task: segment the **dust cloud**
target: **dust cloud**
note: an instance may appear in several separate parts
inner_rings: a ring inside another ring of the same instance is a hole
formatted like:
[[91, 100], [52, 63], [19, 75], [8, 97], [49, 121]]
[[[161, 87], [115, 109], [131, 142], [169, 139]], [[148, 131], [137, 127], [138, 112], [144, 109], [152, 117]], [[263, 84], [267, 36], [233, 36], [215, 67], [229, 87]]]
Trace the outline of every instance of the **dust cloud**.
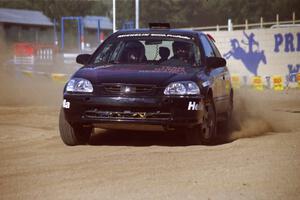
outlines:
[[[34, 65], [30, 64], [15, 65], [13, 60], [14, 56], [14, 46], [5, 40], [0, 29], [0, 102], [0, 106], [59, 106], [62, 100], [62, 93], [64, 85], [64, 82], [51, 80], [51, 74], [55, 73], [67, 75], [69, 77], [81, 66], [75, 63], [75, 57], [68, 60], [72, 64], [65, 64], [64, 59], [62, 54], [54, 54], [52, 61], [47, 62], [43, 60], [38, 60]], [[76, 46], [71, 48], [76, 49]]]
[[[297, 121], [300, 119], [297, 113], [300, 110], [299, 93], [296, 89], [277, 92], [270, 90], [262, 91], [255, 91], [251, 89], [243, 89], [236, 92], [234, 102], [234, 109], [233, 118], [230, 124], [230, 131], [227, 139], [230, 141], [235, 140], [240, 138], [261, 136], [268, 134], [273, 134], [277, 132], [289, 132], [298, 129]], [[295, 115], [291, 115], [292, 112]]]
[[57, 106], [60, 104], [62, 97], [63, 83], [57, 83], [52, 81], [49, 77], [43, 76], [25, 75], [21, 72], [17, 72], [13, 71], [9, 72], [5, 70], [0, 70], [0, 78], [1, 82], [0, 87], [0, 95], [1, 93], [0, 101], [0, 105], [5, 106], [30, 106], [34, 105], [39, 106]]
[[68, 77], [76, 71], [80, 67], [76, 64], [72, 65], [65, 65], [61, 59], [57, 59], [51, 64], [42, 64], [34, 66], [26, 65], [13, 65], [13, 56], [9, 56], [2, 56], [0, 60], [0, 106], [57, 106], [61, 104], [62, 98], [62, 94], [65, 80], [54, 81], [51, 76], [52, 73], [59, 74], [64, 74]]
[[[25, 74], [20, 71], [32, 67], [28, 65], [18, 66], [13, 64], [14, 52], [13, 46], [4, 39], [4, 35], [0, 33], [0, 98], [0, 106], [29, 106], [33, 105], [54, 106], [59, 105], [61, 97], [63, 84], [55, 83], [52, 81], [50, 76], [42, 75], [30, 74]], [[45, 71], [44, 69], [48, 68], [50, 72], [56, 66], [50, 66], [46, 67], [42, 66], [38, 66], [36, 71]]]

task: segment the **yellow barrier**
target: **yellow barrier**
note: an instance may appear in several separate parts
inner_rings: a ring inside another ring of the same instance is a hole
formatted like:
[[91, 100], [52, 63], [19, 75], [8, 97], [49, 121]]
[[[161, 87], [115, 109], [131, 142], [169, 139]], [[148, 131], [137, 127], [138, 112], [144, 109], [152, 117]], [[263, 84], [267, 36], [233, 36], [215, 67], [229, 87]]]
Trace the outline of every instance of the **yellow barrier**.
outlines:
[[33, 72], [32, 71], [24, 70], [20, 72], [24, 73], [23, 74], [29, 77], [32, 77], [33, 76]]
[[282, 91], [284, 89], [283, 80], [282, 76], [277, 75], [273, 75], [275, 76], [272, 76], [273, 85], [273, 89], [276, 91]]
[[240, 88], [240, 76], [237, 74], [232, 74], [231, 77], [232, 84], [233, 88], [238, 89]]
[[252, 87], [257, 90], [262, 91], [264, 89], [263, 86], [263, 82], [261, 76], [255, 76], [253, 77], [252, 78]]
[[52, 73], [51, 75], [51, 79], [56, 82], [65, 83], [67, 82], [68, 78], [66, 74]]

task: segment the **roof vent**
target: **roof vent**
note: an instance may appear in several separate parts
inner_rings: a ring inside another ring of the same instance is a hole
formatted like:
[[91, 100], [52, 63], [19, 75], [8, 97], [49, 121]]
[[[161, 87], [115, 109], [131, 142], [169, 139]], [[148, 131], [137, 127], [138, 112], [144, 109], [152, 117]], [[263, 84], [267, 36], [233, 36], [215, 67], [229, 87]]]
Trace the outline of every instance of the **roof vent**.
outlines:
[[170, 29], [170, 24], [168, 23], [149, 23], [149, 28], [152, 29]]

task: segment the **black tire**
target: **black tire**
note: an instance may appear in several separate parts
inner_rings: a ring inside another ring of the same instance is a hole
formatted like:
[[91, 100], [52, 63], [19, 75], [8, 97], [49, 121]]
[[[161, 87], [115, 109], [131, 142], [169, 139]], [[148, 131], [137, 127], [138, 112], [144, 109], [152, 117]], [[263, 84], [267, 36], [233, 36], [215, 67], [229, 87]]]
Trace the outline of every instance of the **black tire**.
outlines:
[[214, 104], [212, 98], [209, 98], [204, 108], [204, 112], [203, 123], [200, 125], [187, 129], [186, 130], [185, 137], [186, 135], [186, 141], [188, 145], [200, 145], [198, 144], [209, 145], [214, 144], [216, 136], [216, 124], [217, 126], [216, 119], [216, 113]]
[[233, 92], [231, 92], [230, 96], [230, 100], [226, 114], [225, 119], [224, 121], [220, 121], [218, 124], [218, 128], [217, 132], [218, 136], [218, 143], [221, 144], [229, 142], [231, 140], [229, 140], [231, 132], [234, 130], [234, 127], [233, 127], [235, 123], [232, 121], [234, 121], [233, 112], [233, 105], [234, 107], [233, 100]]
[[65, 118], [64, 111], [63, 109], [60, 110], [59, 119], [59, 127], [60, 135], [62, 140], [66, 145], [73, 146], [78, 145], [87, 144], [91, 135], [92, 129], [91, 127], [83, 127], [79, 125], [72, 125], [67, 122]]

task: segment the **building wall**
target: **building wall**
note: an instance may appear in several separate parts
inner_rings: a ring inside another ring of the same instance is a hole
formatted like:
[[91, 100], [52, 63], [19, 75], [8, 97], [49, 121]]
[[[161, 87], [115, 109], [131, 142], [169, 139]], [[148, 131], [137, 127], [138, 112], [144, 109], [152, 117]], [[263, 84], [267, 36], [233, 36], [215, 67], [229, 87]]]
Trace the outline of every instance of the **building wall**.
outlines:
[[263, 76], [281, 75], [285, 77], [290, 76], [300, 71], [300, 26], [297, 27], [269, 29], [257, 29], [241, 31], [225, 31], [205, 32], [212, 35], [215, 39], [221, 53], [226, 59], [231, 73], [239, 74], [241, 76], [252, 76], [256, 75]]
[[0, 22], [0, 38], [2, 39], [4, 36], [4, 27], [3, 23]]
[[12, 49], [8, 48], [7, 41], [5, 37], [5, 33], [4, 24], [2, 23], [0, 23], [0, 69], [2, 66], [2, 62], [6, 60], [10, 56], [11, 50]]
[[43, 44], [52, 44], [54, 43], [53, 32], [53, 27], [33, 26], [26, 25], [12, 24], [7, 24], [7, 23], [3, 25], [4, 31], [4, 36], [7, 43], [10, 44], [18, 42], [27, 42]]

